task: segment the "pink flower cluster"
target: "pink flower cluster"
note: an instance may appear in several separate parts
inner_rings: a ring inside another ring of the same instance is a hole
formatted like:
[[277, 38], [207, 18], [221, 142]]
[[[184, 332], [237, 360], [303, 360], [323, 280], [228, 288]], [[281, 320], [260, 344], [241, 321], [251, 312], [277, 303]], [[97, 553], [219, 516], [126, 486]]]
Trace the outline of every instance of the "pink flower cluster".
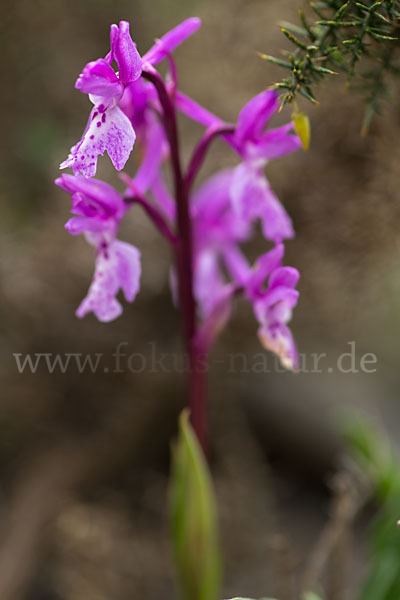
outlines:
[[[176, 67], [172, 55], [173, 50], [200, 27], [200, 19], [193, 18], [185, 21], [159, 39], [151, 49], [141, 57], [131, 37], [127, 21], [111, 26], [110, 41], [111, 50], [106, 56], [86, 65], [76, 82], [76, 88], [89, 95], [93, 108], [81, 140], [73, 146], [61, 168], [72, 167], [73, 175], [62, 174], [55, 182], [72, 196], [72, 217], [65, 226], [72, 235], [83, 234], [96, 250], [95, 274], [87, 295], [76, 311], [79, 318], [92, 311], [101, 321], [110, 321], [121, 314], [122, 307], [116, 296], [121, 289], [127, 301], [133, 301], [139, 289], [141, 268], [139, 249], [117, 239], [119, 225], [127, 211], [137, 204], [141, 205], [173, 247], [178, 246], [183, 235], [191, 254], [188, 272], [196, 305], [196, 344], [206, 352], [230, 316], [236, 295], [242, 294], [252, 305], [259, 326], [258, 335], [264, 346], [277, 354], [286, 368], [295, 369], [299, 361], [296, 346], [287, 324], [298, 298], [296, 287], [299, 275], [296, 269], [282, 265], [284, 250], [283, 241], [294, 236], [291, 219], [271, 188], [264, 172], [267, 162], [296, 150], [302, 145], [291, 124], [267, 130], [270, 119], [279, 108], [278, 95], [267, 89], [251, 99], [239, 113], [236, 124], [227, 124], [177, 89]], [[212, 140], [220, 135], [239, 159], [237, 164], [214, 175], [193, 192], [194, 181]], [[186, 172], [182, 174], [173, 125], [177, 110], [204, 126], [205, 131], [194, 152]], [[140, 144], [142, 161], [133, 179], [125, 174], [121, 176], [127, 187], [123, 195], [107, 184], [95, 178], [98, 156], [107, 153], [118, 172], [125, 167], [135, 142]], [[242, 245], [252, 238], [257, 222], [272, 248], [251, 265], [245, 257]], [[168, 160], [171, 164], [177, 186], [174, 194], [167, 188], [162, 167]], [[168, 61], [169, 73], [165, 81], [154, 67], [164, 59]], [[188, 202], [188, 222], [182, 221], [179, 202]], [[179, 281], [173, 269], [171, 279], [174, 295], [179, 298]]]

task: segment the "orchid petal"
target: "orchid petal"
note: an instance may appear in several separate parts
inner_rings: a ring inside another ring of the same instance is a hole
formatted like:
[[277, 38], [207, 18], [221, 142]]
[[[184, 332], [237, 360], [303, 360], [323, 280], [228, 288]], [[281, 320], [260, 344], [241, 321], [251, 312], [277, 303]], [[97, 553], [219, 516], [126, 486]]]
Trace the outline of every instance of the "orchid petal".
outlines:
[[123, 95], [119, 103], [120, 107], [132, 122], [134, 128], [145, 128], [148, 123], [148, 108], [152, 105], [157, 105], [158, 100], [157, 93], [151, 83], [144, 81], [141, 77], [127, 86]]
[[75, 176], [80, 174], [86, 177], [91, 177], [95, 175], [97, 167], [97, 157], [107, 151], [115, 168], [119, 171], [125, 166], [133, 147], [136, 135], [129, 119], [117, 105], [106, 109], [101, 114], [95, 107], [92, 111], [89, 122], [81, 141], [71, 148], [70, 156], [60, 165], [61, 169], [71, 167]]
[[279, 287], [265, 292], [254, 304], [255, 313], [257, 318], [261, 323], [266, 322], [273, 323], [278, 322], [287, 323], [291, 318], [292, 314], [292, 310], [298, 302], [299, 294], [298, 290], [283, 287]]
[[225, 282], [222, 275], [217, 255], [211, 250], [204, 250], [196, 256], [194, 291], [196, 300], [198, 304], [200, 313], [202, 318], [206, 319], [213, 310], [220, 299], [222, 291], [225, 287]]
[[134, 246], [130, 244], [116, 240], [113, 245], [117, 258], [117, 272], [120, 286], [123, 291], [127, 301], [132, 302], [135, 298], [140, 288], [141, 264], [140, 259], [141, 255], [139, 250]]
[[75, 87], [84, 93], [97, 95], [106, 98], [120, 97], [123, 92], [123, 86], [112, 67], [103, 58], [95, 61], [91, 62], [86, 65], [76, 81]]
[[129, 302], [133, 300], [139, 288], [140, 268], [139, 253], [137, 249], [122, 242], [114, 242], [105, 249], [100, 251], [96, 260], [95, 273], [87, 295], [76, 311], [76, 315], [81, 318], [89, 312], [93, 312], [101, 322], [106, 322], [116, 319], [122, 312], [122, 307], [116, 298], [119, 289], [123, 289], [125, 296]]
[[161, 37], [147, 53], [143, 57], [143, 62], [148, 62], [154, 66], [161, 61], [179, 45], [185, 40], [196, 32], [201, 27], [201, 20], [198, 18], [189, 18], [184, 21]]
[[265, 189], [265, 193], [264, 197], [265, 201], [265, 207], [264, 214], [261, 215], [262, 221], [262, 230], [265, 238], [274, 241], [277, 243], [284, 239], [290, 239], [294, 237], [294, 231], [290, 217], [272, 190], [267, 184]]
[[258, 138], [256, 142], [249, 144], [246, 150], [246, 154], [252, 158], [261, 158], [268, 160], [280, 157], [298, 150], [303, 146], [300, 138], [296, 135], [288, 133], [293, 130], [293, 124], [291, 123], [286, 125], [275, 129], [270, 130]]
[[123, 212], [125, 208], [123, 200], [119, 193], [110, 185], [100, 180], [94, 178], [88, 179], [82, 176], [75, 176], [68, 174], [62, 174], [55, 182], [58, 186], [71, 195], [79, 193], [90, 200], [94, 202], [102, 208], [107, 215], [119, 215]]
[[257, 298], [262, 290], [262, 288], [268, 276], [281, 265], [282, 260], [284, 253], [284, 248], [283, 244], [279, 244], [271, 250], [259, 257], [254, 266], [251, 275], [248, 280], [247, 285], [247, 292], [251, 300]]
[[299, 365], [299, 358], [297, 348], [290, 330], [286, 325], [280, 324], [273, 327], [261, 326], [258, 331], [258, 335], [261, 342], [264, 347], [278, 355], [283, 366], [288, 369], [291, 370], [297, 369]]
[[116, 273], [116, 259], [114, 253], [110, 247], [107, 252], [100, 252], [96, 260], [96, 264], [94, 276], [87, 295], [81, 303], [76, 311], [76, 315], [81, 318], [90, 312], [94, 313], [101, 322], [108, 322], [118, 317], [122, 312], [122, 307], [115, 297], [120, 287]]
[[169, 219], [174, 220], [176, 213], [176, 209], [174, 201], [167, 187], [160, 171], [156, 175], [152, 182], [151, 189], [152, 194], [155, 200], [164, 213]]
[[192, 199], [191, 206], [191, 213], [194, 223], [195, 238], [198, 245], [216, 243], [220, 245], [224, 245], [230, 241], [243, 241], [248, 238], [250, 231], [250, 225], [231, 210], [231, 201], [229, 192], [232, 181], [234, 170], [230, 169], [224, 169], [206, 181], [195, 193]]
[[195, 193], [191, 201], [191, 212], [193, 217], [206, 213], [210, 216], [218, 213], [228, 205], [230, 201], [229, 196], [229, 190], [234, 172], [234, 169], [223, 169], [206, 181]]
[[235, 245], [229, 245], [222, 248], [222, 253], [225, 264], [232, 278], [238, 285], [245, 286], [247, 283], [252, 273], [251, 268], [247, 260], [239, 248]]
[[297, 285], [300, 275], [298, 270], [292, 267], [282, 267], [274, 270], [271, 274], [269, 281], [269, 289], [271, 290], [277, 287], [293, 288]]
[[290, 218], [281, 204], [274, 194], [258, 165], [254, 165], [251, 163], [245, 162], [236, 167], [230, 188], [233, 207], [237, 215], [249, 224], [259, 218], [262, 220], [264, 237], [279, 243], [282, 239], [294, 237], [294, 233]]
[[260, 134], [262, 130], [272, 115], [278, 110], [279, 104], [279, 96], [274, 90], [266, 90], [257, 95], [248, 102], [239, 113], [237, 126], [235, 134], [235, 141], [239, 144], [251, 139]]
[[200, 326], [196, 334], [195, 343], [200, 352], [207, 353], [230, 319], [232, 314], [234, 291], [234, 286], [227, 284], [221, 291], [220, 296], [218, 300], [204, 322]]
[[165, 153], [168, 147], [165, 138], [164, 130], [158, 122], [155, 121], [148, 126], [146, 133], [146, 137], [144, 141], [145, 149], [142, 161], [138, 170], [132, 182], [134, 186], [141, 194], [145, 194], [151, 186], [156, 177]]
[[181, 92], [177, 91], [175, 97], [175, 103], [177, 108], [186, 116], [194, 121], [199, 123], [207, 127], [217, 124], [223, 124], [223, 120], [218, 117], [206, 109], [186, 95]]
[[106, 220], [102, 219], [98, 217], [94, 217], [74, 216], [65, 224], [64, 228], [72, 235], [79, 235], [83, 233], [90, 232], [101, 232], [108, 231], [110, 227], [110, 223]]
[[120, 21], [119, 28], [115, 25], [111, 25], [110, 36], [111, 54], [117, 63], [118, 67], [120, 81], [125, 85], [129, 84], [140, 77], [142, 70], [142, 60], [136, 48], [136, 44], [132, 40], [129, 30], [129, 23], [126, 21]]

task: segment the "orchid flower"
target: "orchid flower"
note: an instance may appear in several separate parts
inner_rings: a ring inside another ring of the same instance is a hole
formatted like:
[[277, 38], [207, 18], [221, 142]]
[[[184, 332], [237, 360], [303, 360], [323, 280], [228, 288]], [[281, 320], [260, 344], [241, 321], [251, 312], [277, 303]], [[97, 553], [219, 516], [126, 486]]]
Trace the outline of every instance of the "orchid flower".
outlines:
[[[145, 54], [142, 60], [130, 35], [128, 22], [122, 20], [119, 25], [112, 25], [110, 32], [110, 51], [104, 59], [98, 59], [87, 64], [76, 81], [75, 87], [88, 95], [94, 106], [90, 114], [89, 120], [81, 140], [73, 146], [67, 159], [61, 163], [60, 168], [72, 167], [74, 175], [95, 176], [97, 168], [97, 157], [107, 151], [115, 168], [119, 170], [123, 169], [130, 155], [136, 138], [136, 134], [131, 121], [122, 108], [128, 103], [124, 99], [125, 92], [135, 81], [145, 98], [151, 87], [139, 81], [143, 63], [154, 65], [162, 60], [178, 45], [199, 28], [201, 20], [193, 18], [187, 20], [158, 40], [149, 52]], [[118, 70], [117, 74], [111, 65], [115, 60]], [[140, 94], [133, 93], [134, 98]]]
[[[233, 207], [238, 217], [250, 225], [259, 218], [262, 223], [264, 237], [277, 243], [294, 235], [291, 219], [277, 198], [264, 174], [264, 168], [269, 160], [280, 157], [297, 150], [302, 146], [298, 136], [293, 133], [293, 123], [265, 131], [266, 126], [273, 115], [279, 109], [279, 97], [275, 91], [267, 90], [252, 98], [240, 111], [233, 135], [225, 135], [225, 139], [243, 160], [235, 169], [230, 189], [230, 194]], [[209, 128], [216, 125], [222, 125], [223, 121], [180, 92], [177, 96], [177, 106], [185, 115]]]
[[[142, 70], [142, 61], [129, 32], [129, 23], [121, 21], [119, 26], [111, 25], [110, 38], [111, 50], [105, 58], [88, 63], [76, 81], [75, 87], [88, 95], [94, 106], [90, 114], [88, 123], [81, 140], [71, 148], [70, 156], [60, 165], [60, 168], [72, 167], [74, 174], [89, 177], [96, 175], [98, 155], [103, 155], [106, 150], [115, 168], [121, 170], [128, 159], [134, 144], [136, 136], [131, 122], [121, 109], [119, 105], [124, 93], [125, 88], [140, 77]], [[117, 74], [111, 66], [114, 59], [118, 68]]]
[[126, 211], [126, 206], [121, 196], [109, 185], [96, 179], [87, 179], [81, 176], [74, 176], [65, 174], [56, 180], [56, 184], [72, 196], [72, 210], [73, 216], [65, 225], [66, 230], [73, 235], [84, 234], [86, 238], [96, 249], [96, 266], [93, 280], [87, 295], [76, 311], [77, 317], [82, 317], [89, 312], [93, 312], [100, 321], [110, 321], [122, 314], [122, 306], [115, 297], [121, 288], [127, 301], [132, 302], [138, 292], [141, 272], [139, 250], [130, 244], [116, 240], [116, 236], [120, 222]]
[[259, 323], [258, 336], [263, 346], [278, 355], [284, 367], [291, 370], [296, 369], [299, 363], [297, 348], [290, 330], [287, 325], [292, 316], [292, 310], [297, 304], [299, 293], [295, 288], [299, 278], [299, 273], [294, 267], [282, 267], [282, 260], [284, 252], [284, 244], [278, 244], [273, 249], [261, 256], [251, 268], [240, 250], [232, 246], [225, 249], [224, 256], [228, 268], [237, 284], [244, 287], [245, 296], [252, 305], [255, 316]]
[[243, 160], [240, 165], [236, 167], [231, 189], [231, 194], [234, 210], [245, 221], [251, 224], [256, 218], [261, 218], [263, 234], [266, 238], [277, 243], [286, 238], [293, 238], [294, 232], [290, 218], [272, 190], [264, 174], [264, 168], [268, 160], [279, 157], [301, 148], [301, 142], [297, 135], [290, 133], [293, 128], [292, 123], [267, 131], [263, 131], [271, 116], [279, 109], [279, 101], [278, 94], [271, 90], [266, 90], [249, 101], [240, 112], [232, 143]]

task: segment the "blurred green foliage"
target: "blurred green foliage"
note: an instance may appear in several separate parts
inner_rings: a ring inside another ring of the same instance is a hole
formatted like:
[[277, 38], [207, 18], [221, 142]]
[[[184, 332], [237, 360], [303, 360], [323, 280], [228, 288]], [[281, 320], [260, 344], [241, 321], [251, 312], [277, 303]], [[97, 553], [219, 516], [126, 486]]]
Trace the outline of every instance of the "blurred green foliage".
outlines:
[[400, 531], [397, 525], [400, 513], [400, 460], [389, 441], [378, 434], [370, 424], [357, 418], [348, 430], [347, 435], [353, 455], [371, 482], [374, 496], [379, 506], [378, 513], [371, 528], [370, 535], [371, 556], [368, 571], [359, 596], [359, 600], [400, 600]]
[[321, 596], [313, 592], [308, 592], [304, 594], [303, 599], [304, 600], [323, 600]]
[[170, 492], [170, 512], [172, 528], [172, 539], [177, 567], [185, 600], [215, 600], [219, 598], [221, 575], [221, 565], [216, 508], [212, 483], [205, 458], [190, 424], [187, 410], [181, 414], [178, 440], [173, 449], [173, 456]]

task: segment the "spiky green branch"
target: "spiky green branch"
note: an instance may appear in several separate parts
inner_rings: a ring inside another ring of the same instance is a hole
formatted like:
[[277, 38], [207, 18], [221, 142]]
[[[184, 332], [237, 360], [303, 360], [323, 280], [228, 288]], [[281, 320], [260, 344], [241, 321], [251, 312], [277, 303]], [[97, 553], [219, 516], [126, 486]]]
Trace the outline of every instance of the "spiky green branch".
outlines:
[[274, 85], [281, 93], [282, 105], [293, 101], [299, 94], [315, 104], [315, 88], [328, 76], [341, 72], [346, 74], [348, 83], [352, 82], [363, 89], [367, 105], [363, 128], [367, 128], [374, 113], [378, 111], [382, 98], [388, 95], [388, 85], [391, 75], [400, 75], [400, 0], [356, 1], [325, 0], [318, 2], [307, 1], [309, 16], [299, 9], [300, 25], [286, 23], [282, 24], [282, 31], [294, 47], [292, 51], [283, 51], [284, 59], [262, 54], [263, 58], [288, 70], [288, 76]]

